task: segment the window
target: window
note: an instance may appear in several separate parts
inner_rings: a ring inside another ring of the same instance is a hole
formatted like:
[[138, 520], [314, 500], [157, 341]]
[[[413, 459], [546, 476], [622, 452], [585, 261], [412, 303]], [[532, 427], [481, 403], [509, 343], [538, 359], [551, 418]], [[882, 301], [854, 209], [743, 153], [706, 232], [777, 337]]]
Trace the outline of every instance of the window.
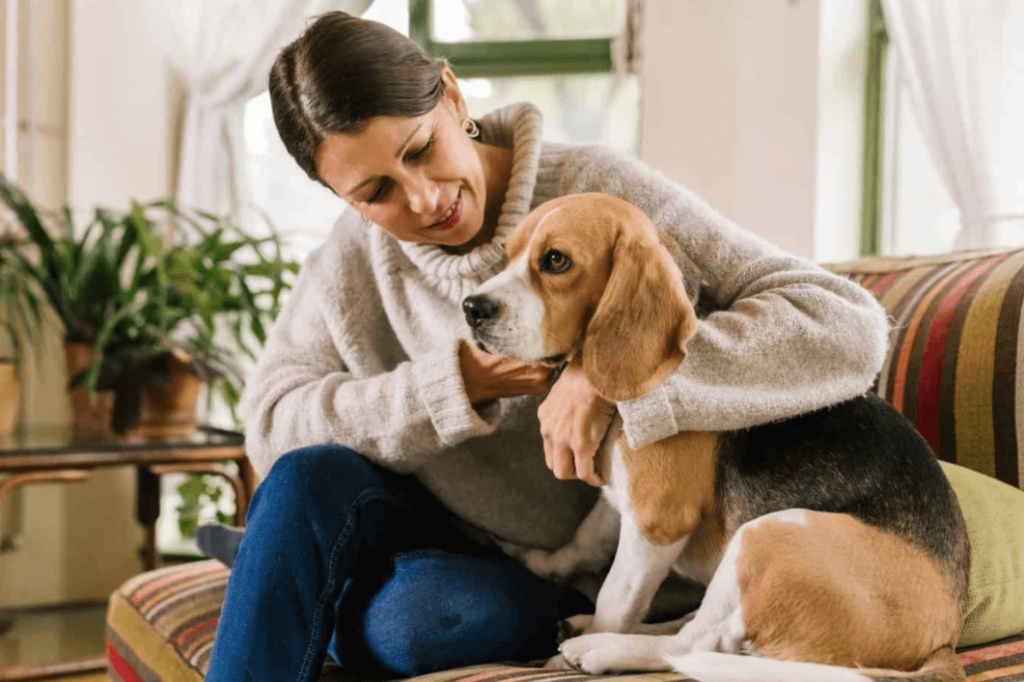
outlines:
[[942, 182], [913, 112], [909, 98], [902, 84], [900, 67], [894, 50], [890, 49], [880, 0], [871, 0], [865, 137], [862, 253], [890, 255], [927, 255], [947, 252], [953, 249], [954, 240], [959, 229], [959, 211]]
[[639, 108], [638, 77], [614, 72], [615, 40], [628, 8], [626, 0], [410, 0], [410, 34], [429, 54], [447, 58], [456, 72], [471, 115], [479, 117], [500, 106], [525, 100], [534, 104], [545, 114], [545, 139], [560, 142], [599, 142], [632, 155], [638, 150]]

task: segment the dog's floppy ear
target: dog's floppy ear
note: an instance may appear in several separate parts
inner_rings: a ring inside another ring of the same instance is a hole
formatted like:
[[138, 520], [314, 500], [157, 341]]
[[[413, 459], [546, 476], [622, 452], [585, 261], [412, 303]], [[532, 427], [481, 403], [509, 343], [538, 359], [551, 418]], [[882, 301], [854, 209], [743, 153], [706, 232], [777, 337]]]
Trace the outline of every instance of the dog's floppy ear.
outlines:
[[685, 356], [685, 344], [696, 332], [697, 320], [677, 269], [670, 265], [669, 257], [657, 248], [638, 239], [620, 236], [612, 257], [612, 265], [608, 283], [588, 326], [583, 348], [583, 366], [589, 380], [600, 395], [614, 402], [636, 399], [654, 389], [676, 369]]

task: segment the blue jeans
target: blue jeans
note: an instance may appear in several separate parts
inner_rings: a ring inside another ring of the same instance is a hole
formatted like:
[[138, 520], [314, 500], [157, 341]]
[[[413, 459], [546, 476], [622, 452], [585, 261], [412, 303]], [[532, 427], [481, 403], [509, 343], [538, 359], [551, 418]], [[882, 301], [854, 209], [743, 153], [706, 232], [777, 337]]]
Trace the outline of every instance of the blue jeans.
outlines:
[[366, 677], [412, 676], [449, 668], [495, 661], [529, 661], [555, 654], [557, 621], [569, 616], [594, 610], [591, 602], [579, 592], [541, 580], [498, 551], [479, 547], [456, 529], [449, 512], [413, 478], [386, 471], [345, 447], [326, 445], [299, 449], [280, 458], [254, 495], [246, 521], [246, 531], [231, 572], [206, 682], [262, 680], [277, 682], [315, 680], [328, 653], [349, 672]]

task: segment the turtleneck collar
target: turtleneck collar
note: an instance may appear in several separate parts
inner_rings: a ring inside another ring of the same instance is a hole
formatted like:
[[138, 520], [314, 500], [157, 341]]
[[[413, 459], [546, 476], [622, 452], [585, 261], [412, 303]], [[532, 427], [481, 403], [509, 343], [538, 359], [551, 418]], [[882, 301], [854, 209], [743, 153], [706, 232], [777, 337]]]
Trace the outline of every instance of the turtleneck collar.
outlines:
[[409, 258], [421, 271], [443, 279], [484, 279], [496, 273], [505, 265], [505, 240], [513, 228], [521, 222], [529, 212], [535, 186], [542, 140], [543, 120], [539, 110], [531, 103], [519, 103], [496, 110], [477, 121], [481, 132], [480, 143], [513, 149], [512, 171], [495, 234], [491, 241], [463, 255], [450, 254], [437, 245], [400, 242], [401, 248]]

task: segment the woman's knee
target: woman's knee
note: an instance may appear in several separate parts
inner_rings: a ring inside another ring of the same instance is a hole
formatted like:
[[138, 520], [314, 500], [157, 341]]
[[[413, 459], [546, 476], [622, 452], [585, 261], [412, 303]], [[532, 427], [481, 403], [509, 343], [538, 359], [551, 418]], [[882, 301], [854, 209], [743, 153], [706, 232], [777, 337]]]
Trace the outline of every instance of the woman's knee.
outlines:
[[396, 555], [393, 575], [371, 601], [363, 618], [363, 640], [370, 657], [390, 673], [413, 676], [459, 666], [506, 660], [528, 661], [553, 655], [556, 651], [557, 622], [563, 618], [593, 609], [588, 600], [575, 591], [543, 581], [505, 557], [470, 557], [429, 550]]
[[340, 506], [348, 506], [367, 490], [376, 489], [384, 491], [392, 488], [394, 476], [350, 449], [336, 444], [324, 444], [297, 449], [284, 454], [275, 463], [266, 477], [258, 487], [249, 512], [269, 505], [280, 511], [290, 510], [296, 513], [313, 514], [320, 512], [333, 513]]

